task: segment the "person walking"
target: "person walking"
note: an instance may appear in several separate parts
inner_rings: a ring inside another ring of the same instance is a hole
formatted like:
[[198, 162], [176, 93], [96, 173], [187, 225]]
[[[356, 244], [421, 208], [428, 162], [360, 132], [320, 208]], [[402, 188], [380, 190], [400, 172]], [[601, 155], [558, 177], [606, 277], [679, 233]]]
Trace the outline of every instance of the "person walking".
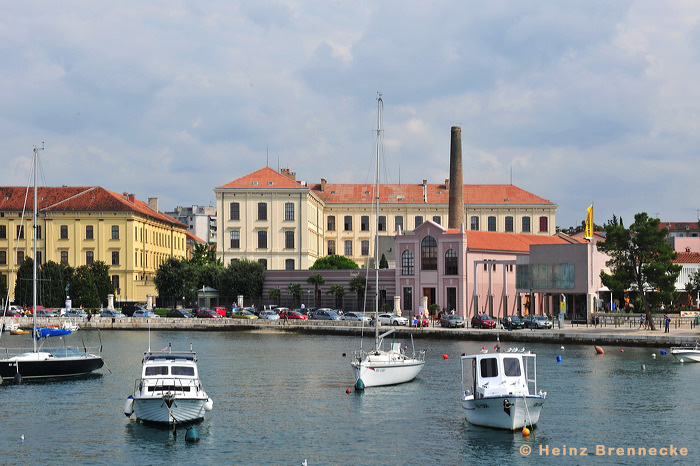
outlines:
[[669, 315], [667, 314], [664, 315], [665, 331], [663, 332], [668, 333], [670, 333], [670, 324], [671, 320]]
[[644, 327], [645, 322], [645, 318], [644, 315], [640, 315], [639, 325], [638, 329], [642, 329], [640, 328]]

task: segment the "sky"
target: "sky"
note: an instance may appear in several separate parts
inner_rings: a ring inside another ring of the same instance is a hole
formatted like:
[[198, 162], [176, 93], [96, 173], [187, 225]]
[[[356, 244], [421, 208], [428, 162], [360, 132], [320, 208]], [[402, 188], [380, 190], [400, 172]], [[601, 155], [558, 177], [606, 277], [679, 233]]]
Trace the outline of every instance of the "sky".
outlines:
[[372, 183], [378, 92], [383, 95], [384, 183], [442, 183], [449, 175], [450, 127], [461, 126], [465, 184], [513, 184], [557, 204], [557, 225], [563, 228], [581, 224], [592, 202], [597, 225], [618, 216], [627, 224], [642, 210], [664, 221], [697, 221], [700, 214], [700, 3], [695, 1], [622, 0], [454, 1], [266, 1], [128, 1], [110, 2], [1, 0], [0, 43], [0, 185], [27, 186], [33, 146], [41, 144], [41, 185], [100, 186], [113, 191], [134, 193], [140, 200], [158, 196], [160, 211], [172, 210], [176, 206], [215, 205], [214, 188], [266, 166], [289, 168], [308, 183]]

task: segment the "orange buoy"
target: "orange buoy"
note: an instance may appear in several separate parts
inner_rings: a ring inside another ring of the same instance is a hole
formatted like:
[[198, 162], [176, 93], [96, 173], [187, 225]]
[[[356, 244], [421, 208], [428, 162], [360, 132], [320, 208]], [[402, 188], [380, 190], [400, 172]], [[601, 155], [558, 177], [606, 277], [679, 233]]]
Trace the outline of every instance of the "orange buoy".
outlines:
[[443, 359], [445, 359], [445, 360], [449, 359], [449, 356], [446, 354], [442, 354]]
[[595, 346], [594, 348], [595, 348], [597, 354], [605, 354], [604, 350], [599, 346]]
[[525, 437], [529, 436], [530, 435], [530, 431], [527, 427], [523, 427], [522, 431], [522, 435]]
[[624, 349], [620, 349], [620, 352], [624, 353], [626, 351]]
[[346, 390], [346, 394], [350, 394], [351, 392], [351, 388], [347, 388]]

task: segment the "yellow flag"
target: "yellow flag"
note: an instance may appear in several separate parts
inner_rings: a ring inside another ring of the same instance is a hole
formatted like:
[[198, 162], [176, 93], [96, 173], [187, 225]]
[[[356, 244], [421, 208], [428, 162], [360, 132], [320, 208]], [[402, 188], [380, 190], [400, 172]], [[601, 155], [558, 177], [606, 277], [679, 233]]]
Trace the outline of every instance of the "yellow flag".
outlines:
[[585, 235], [583, 235], [587, 238], [593, 238], [593, 205], [591, 205], [587, 210], [587, 215], [585, 227]]

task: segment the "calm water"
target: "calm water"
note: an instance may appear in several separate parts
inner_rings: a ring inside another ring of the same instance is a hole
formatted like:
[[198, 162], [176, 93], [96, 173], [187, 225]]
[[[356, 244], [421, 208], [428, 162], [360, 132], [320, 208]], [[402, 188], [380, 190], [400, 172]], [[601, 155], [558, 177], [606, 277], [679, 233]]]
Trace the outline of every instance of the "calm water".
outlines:
[[[358, 338], [257, 332], [215, 333], [151, 332], [152, 349], [160, 349], [172, 342], [173, 349], [188, 349], [191, 342], [199, 356], [199, 364], [205, 388], [214, 400], [214, 410], [196, 427], [202, 440], [197, 444], [186, 444], [183, 428], [175, 440], [169, 431], [127, 419], [122, 413], [124, 400], [131, 392], [148, 340], [147, 332], [102, 332], [106, 367], [100, 375], [77, 380], [0, 386], [3, 402], [0, 412], [0, 463], [51, 462], [157, 464], [175, 463], [206, 464], [236, 463], [243, 464], [317, 464], [507, 464], [540, 461], [573, 464], [596, 462], [621, 464], [660, 463], [697, 464], [700, 459], [695, 441], [698, 422], [697, 389], [700, 384], [700, 364], [677, 364], [671, 356], [651, 358], [651, 348], [606, 348], [607, 354], [598, 357], [590, 346], [527, 345], [538, 354], [538, 386], [549, 394], [536, 434], [527, 440], [520, 435], [467, 425], [459, 403], [460, 377], [459, 354], [477, 352], [484, 343], [416, 340], [416, 347], [428, 349], [427, 365], [416, 381], [400, 386], [368, 389], [362, 394], [344, 392], [354, 382], [348, 354], [359, 346]], [[689, 457], [661, 457], [593, 456], [598, 443], [611, 447], [688, 447]], [[539, 456], [539, 447], [587, 447], [590, 457]], [[0, 346], [8, 346], [23, 337], [3, 336]], [[98, 335], [92, 331], [76, 334], [94, 342]], [[526, 444], [534, 451], [526, 458], [519, 451]], [[563, 355], [563, 363], [556, 363], [557, 354]]]

